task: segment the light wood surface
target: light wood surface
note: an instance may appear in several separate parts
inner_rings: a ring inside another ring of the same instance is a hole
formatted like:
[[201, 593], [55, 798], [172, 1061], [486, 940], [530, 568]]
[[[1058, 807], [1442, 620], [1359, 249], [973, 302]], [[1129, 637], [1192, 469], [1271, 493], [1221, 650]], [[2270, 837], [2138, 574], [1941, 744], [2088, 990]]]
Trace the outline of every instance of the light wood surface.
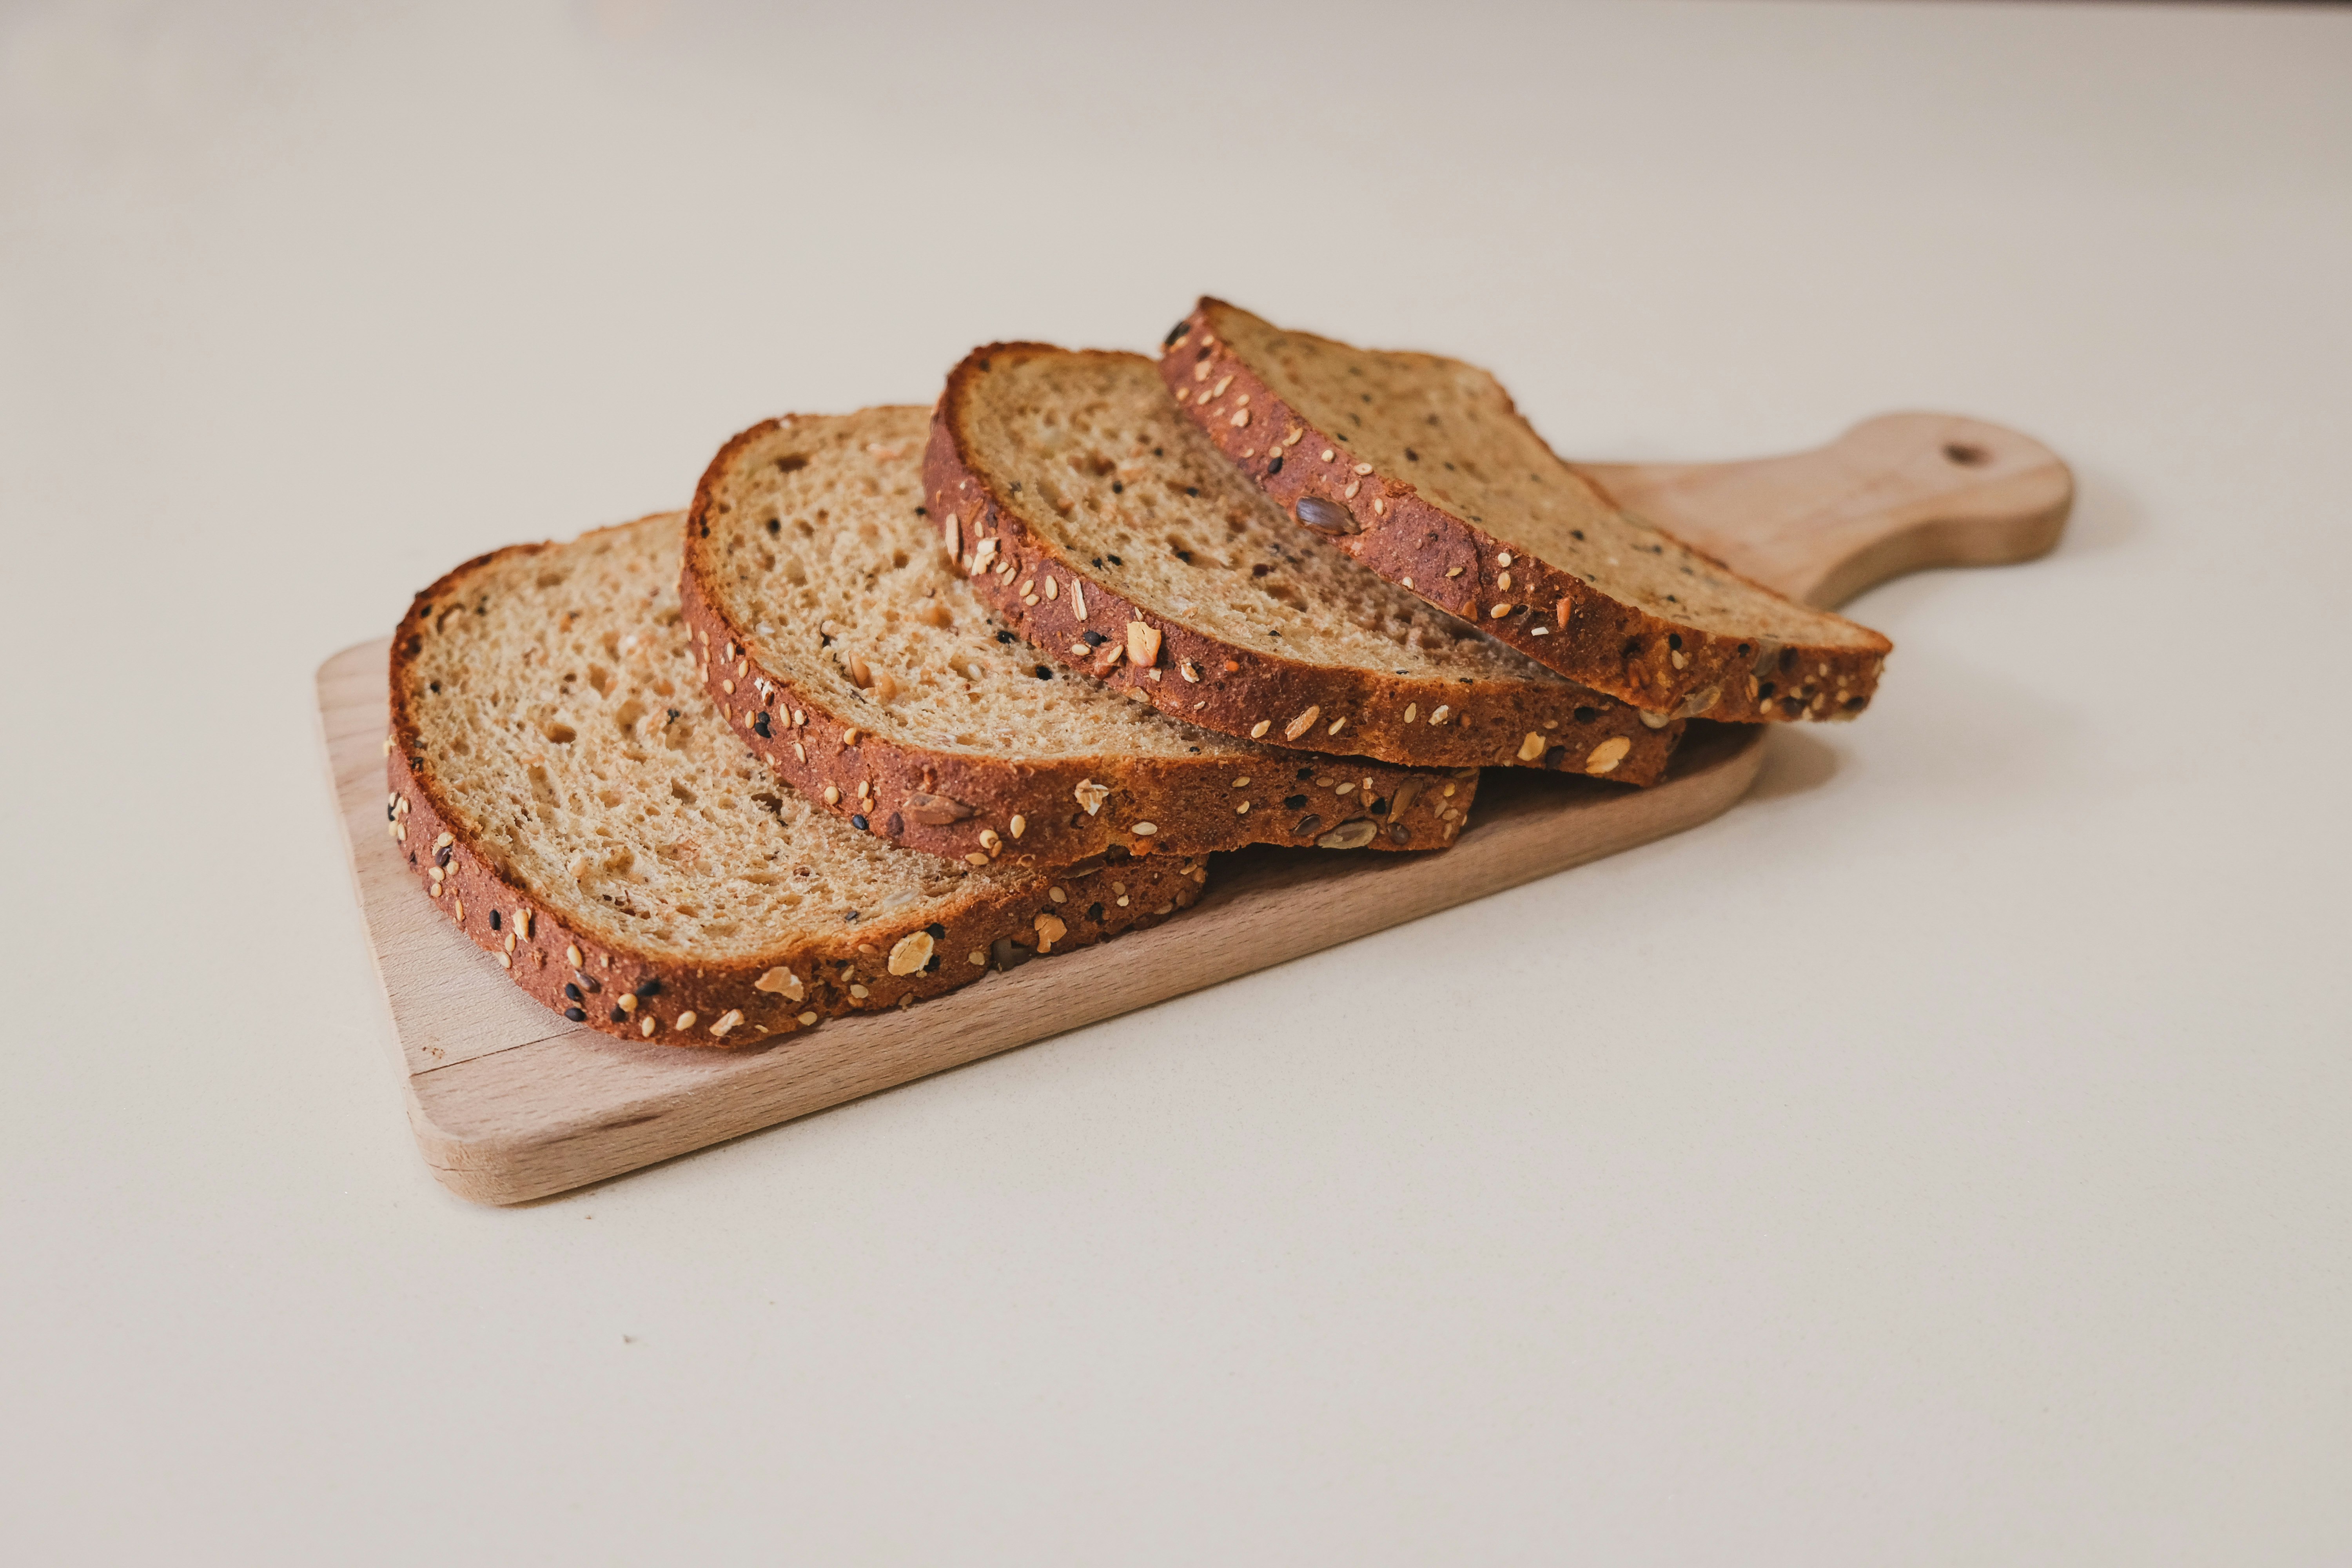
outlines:
[[[1690, 827], [1724, 811], [1748, 788], [1762, 763], [1763, 730], [1695, 726], [1668, 780], [1644, 792], [1516, 770], [1490, 772], [1471, 828], [1445, 853], [1389, 858], [1265, 847], [1221, 858], [1201, 905], [1165, 926], [1035, 963], [908, 1010], [842, 1019], [767, 1047], [721, 1053], [626, 1044], [566, 1023], [528, 998], [422, 898], [380, 831], [386, 642], [378, 638], [336, 654], [317, 673], [322, 738], [374, 961], [388, 999], [410, 1120], [425, 1161], [450, 1189], [482, 1203], [517, 1203], [599, 1180], [1274, 964]], [[1827, 605], [1908, 570], [2026, 559], [2054, 544], [2071, 497], [2071, 479], [2047, 449], [2009, 430], [1948, 416], [1903, 415], [1871, 421], [1813, 453], [1718, 465], [1596, 465], [1587, 468], [1626, 505], [1696, 540], [1758, 579]]]
[[1832, 607], [1880, 581], [1935, 566], [2000, 564], [2034, 558], [2054, 548], [2073, 503], [2071, 471], [2048, 447], [2017, 431], [1960, 416], [1899, 412], [1865, 420], [1826, 447], [1795, 454], [1720, 463], [1578, 464], [1622, 505], [1723, 560], [1742, 574], [1809, 603]]

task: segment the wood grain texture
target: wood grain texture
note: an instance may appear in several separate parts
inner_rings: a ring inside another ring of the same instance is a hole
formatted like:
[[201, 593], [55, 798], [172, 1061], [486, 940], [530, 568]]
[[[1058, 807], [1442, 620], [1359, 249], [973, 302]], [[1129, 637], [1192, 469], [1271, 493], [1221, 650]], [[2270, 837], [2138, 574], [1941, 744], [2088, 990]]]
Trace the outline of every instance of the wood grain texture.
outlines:
[[[1392, 926], [1690, 827], [1729, 807], [1752, 783], [1762, 763], [1762, 728], [1695, 725], [1665, 781], [1644, 791], [1512, 769], [1489, 773], [1470, 830], [1443, 854], [1386, 857], [1260, 847], [1222, 858], [1200, 906], [1165, 926], [1031, 963], [903, 1012], [844, 1018], [761, 1047], [720, 1053], [625, 1043], [570, 1024], [530, 1000], [420, 895], [381, 831], [387, 640], [338, 653], [317, 674], [322, 740], [374, 962], [389, 1002], [409, 1118], [427, 1164], [452, 1191], [482, 1203], [522, 1202], [608, 1177]], [[2054, 544], [2072, 490], [2063, 465], [2039, 445], [2000, 428], [1951, 416], [1910, 415], [1872, 421], [1818, 452], [1727, 465], [1596, 465], [1591, 470], [1625, 503], [1766, 582], [1826, 604], [1887, 577], [1927, 566], [2023, 560]]]

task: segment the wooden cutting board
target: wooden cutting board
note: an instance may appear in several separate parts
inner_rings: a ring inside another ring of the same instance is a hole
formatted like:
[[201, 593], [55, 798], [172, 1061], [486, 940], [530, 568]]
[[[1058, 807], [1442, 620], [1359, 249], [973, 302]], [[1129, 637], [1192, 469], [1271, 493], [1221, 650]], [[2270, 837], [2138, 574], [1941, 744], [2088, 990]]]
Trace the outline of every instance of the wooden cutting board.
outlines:
[[[599, 1180], [1321, 949], [1690, 827], [1731, 806], [1755, 780], [1768, 739], [1762, 728], [1693, 725], [1667, 780], [1645, 791], [1522, 770], [1489, 770], [1468, 830], [1444, 853], [1397, 856], [1261, 847], [1219, 858], [1201, 904], [1166, 925], [1022, 966], [908, 1010], [837, 1019], [762, 1047], [724, 1052], [629, 1044], [569, 1023], [529, 999], [423, 896], [382, 831], [388, 640], [379, 638], [336, 654], [317, 673], [322, 738], [369, 941], [386, 995], [410, 1121], [427, 1164], [452, 1191], [484, 1203], [520, 1203]], [[1826, 447], [1792, 456], [1721, 464], [1590, 465], [1587, 469], [1626, 506], [1780, 590], [1827, 605], [1910, 570], [2027, 560], [2054, 546], [2073, 500], [2069, 470], [2044, 447], [2011, 430], [1951, 416], [1910, 414], [1869, 420]]]

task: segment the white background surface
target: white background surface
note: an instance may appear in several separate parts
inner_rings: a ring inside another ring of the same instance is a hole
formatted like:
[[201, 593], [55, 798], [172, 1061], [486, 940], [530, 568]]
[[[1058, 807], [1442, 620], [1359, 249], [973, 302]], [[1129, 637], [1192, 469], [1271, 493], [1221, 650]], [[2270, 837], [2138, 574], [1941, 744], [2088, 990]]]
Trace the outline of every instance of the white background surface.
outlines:
[[[2352, 11], [1992, 6], [1164, 7], [1155, 21], [828, 7], [794, 18], [698, 7], [65, 6], [0, 6], [0, 526], [5, 526], [5, 1075], [0, 1079], [0, 1554], [29, 1562], [1206, 1562], [2345, 1563], [2352, 1554], [2352, 957], [2343, 689], [2352, 486]], [[995, 336], [1143, 346], [1207, 289], [1292, 323], [1486, 361], [1572, 455], [1724, 457], [1811, 445], [1889, 407], [1961, 410], [2033, 432], [2077, 466], [2082, 501], [2061, 552], [2029, 568], [1913, 578], [1858, 603], [1900, 649], [1865, 722], [1780, 738], [1759, 796], [1701, 831], [562, 1201], [498, 1213], [446, 1196], [412, 1152], [316, 751], [310, 671], [460, 558], [680, 503], [719, 439], [769, 413], [924, 398], [965, 348]]]

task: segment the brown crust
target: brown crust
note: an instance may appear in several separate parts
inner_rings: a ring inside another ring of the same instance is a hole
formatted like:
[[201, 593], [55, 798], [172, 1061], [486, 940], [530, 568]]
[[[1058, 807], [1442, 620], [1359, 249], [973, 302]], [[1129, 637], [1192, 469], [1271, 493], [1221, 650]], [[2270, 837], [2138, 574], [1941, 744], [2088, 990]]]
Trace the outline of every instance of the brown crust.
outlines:
[[[429, 606], [453, 596], [461, 578], [495, 560], [550, 548], [526, 543], [476, 557], [416, 595], [394, 637], [389, 669], [391, 728], [387, 735], [388, 832], [434, 902], [478, 947], [499, 959], [515, 983], [544, 1005], [617, 1038], [687, 1046], [731, 1047], [761, 1044], [806, 1026], [801, 1020], [880, 1010], [944, 993], [979, 979], [994, 964], [1017, 965], [1042, 945], [1058, 952], [1150, 925], [1198, 900], [1206, 864], [1171, 854], [1039, 874], [1016, 887], [971, 898], [947, 920], [927, 923], [901, 916], [852, 928], [837, 939], [804, 942], [735, 963], [697, 964], [596, 940], [565, 925], [552, 907], [474, 845], [437, 791], [419, 727], [405, 700], [404, 668], [422, 648]], [[904, 975], [890, 973], [892, 952], [918, 932], [931, 935], [933, 952], [928, 967]], [[779, 966], [790, 971], [801, 992], [760, 989], [761, 978]], [[1047, 941], [1040, 919], [1059, 921], [1064, 931]], [[970, 963], [972, 952], [992, 955], [988, 965]], [[719, 1027], [731, 1012], [740, 1022]]]
[[[1354, 759], [1341, 765], [1301, 752], [1193, 758], [1108, 756], [1036, 763], [917, 747], [869, 731], [762, 658], [756, 636], [728, 615], [706, 588], [717, 574], [710, 529], [730, 504], [722, 492], [736, 453], [782, 425], [772, 418], [738, 435], [722, 447], [699, 482], [686, 527], [679, 590], [682, 613], [697, 641], [704, 686], [732, 731], [780, 777], [835, 815], [908, 847], [980, 865], [1009, 854], [1018, 864], [1065, 865], [1107, 853], [1200, 855], [1261, 843], [1408, 850], [1444, 848], [1465, 824], [1478, 784], [1476, 770], [1427, 771]], [[927, 821], [906, 803], [918, 793], [970, 812], [950, 821]], [[1359, 845], [1360, 823], [1371, 826], [1370, 843]]]
[[[1873, 645], [1860, 647], [1743, 640], [1658, 616], [1606, 595], [1573, 572], [1545, 562], [1425, 499], [1411, 482], [1378, 469], [1365, 475], [1319, 463], [1276, 463], [1231, 419], [1243, 397], [1255, 426], [1304, 433], [1290, 450], [1348, 447], [1274, 394], [1255, 369], [1234, 352], [1217, 315], [1238, 308], [1205, 296], [1166, 341], [1158, 363], [1171, 391], [1191, 386], [1203, 347], [1226, 395], [1179, 405], [1219, 449], [1295, 518], [1299, 500], [1309, 496], [1348, 513], [1354, 532], [1306, 529], [1377, 573], [1566, 677], [1652, 712], [1743, 722], [1852, 719], [1868, 705], [1892, 643], [1872, 631]], [[1505, 551], [1515, 552], [1508, 591], [1496, 582]], [[1732, 578], [1768, 595], [1774, 593], [1694, 549]], [[1499, 619], [1488, 614], [1497, 603], [1514, 606]]]
[[[1029, 528], [990, 473], [973, 459], [961, 426], [974, 382], [1000, 356], [1133, 357], [1030, 343], [998, 343], [976, 349], [951, 372], [934, 417], [925, 464], [925, 489], [942, 535], [951, 516], [966, 546], [985, 536], [998, 540], [996, 559], [1015, 570], [966, 572], [973, 588], [1008, 625], [1059, 662], [1089, 669], [1180, 719], [1217, 731], [1305, 750], [1360, 754], [1417, 766], [1522, 765], [1600, 775], [1630, 784], [1649, 784], [1662, 777], [1681, 727], [1677, 720], [1654, 728], [1634, 710], [1578, 689], [1529, 682], [1449, 682], [1306, 663], [1245, 648], [1130, 600]], [[1104, 671], [1077, 662], [1066, 650], [1074, 637], [1087, 628], [1120, 628], [1139, 620], [1160, 633], [1157, 681], [1125, 662]], [[1028, 606], [1013, 586], [1022, 576], [1049, 566], [1084, 583], [1087, 616], [1082, 626], [1068, 597]]]

